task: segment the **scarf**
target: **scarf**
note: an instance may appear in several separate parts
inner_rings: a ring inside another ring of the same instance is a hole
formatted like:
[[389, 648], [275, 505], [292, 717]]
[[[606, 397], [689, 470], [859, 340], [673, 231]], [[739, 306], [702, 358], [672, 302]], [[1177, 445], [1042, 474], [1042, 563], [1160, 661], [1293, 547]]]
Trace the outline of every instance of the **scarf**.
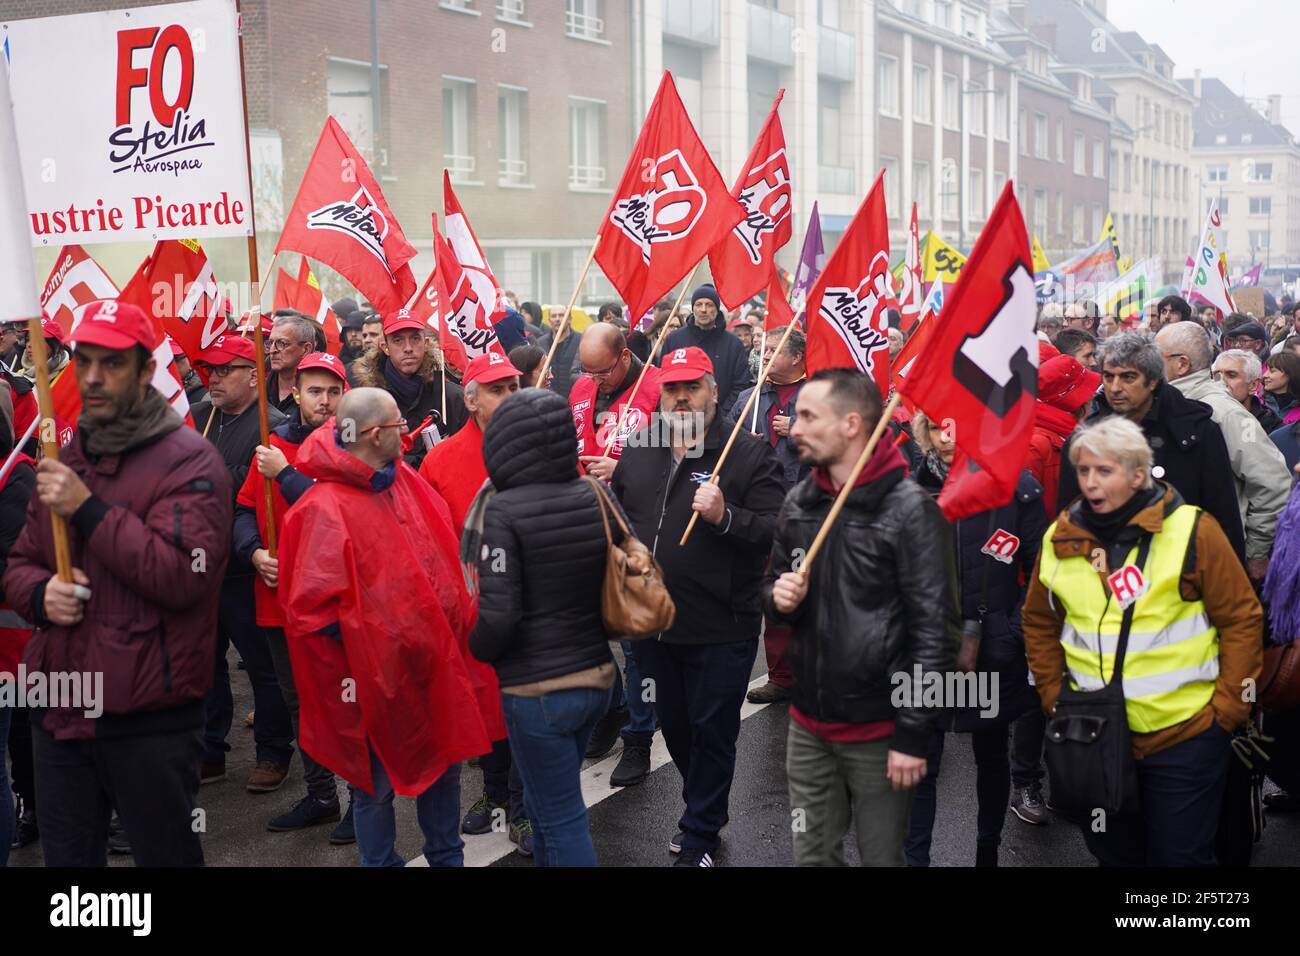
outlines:
[[399, 372], [386, 355], [382, 360], [384, 377], [400, 407], [409, 408], [415, 405], [419, 399], [425, 382], [417, 376], [406, 376]]
[[472, 598], [477, 599], [479, 590], [478, 565], [480, 551], [482, 544], [483, 523], [487, 505], [497, 492], [489, 478], [484, 483], [473, 500], [466, 515], [461, 540], [459, 556], [467, 591]]
[[944, 462], [940, 456], [935, 450], [931, 449], [925, 453], [925, 461], [927, 469], [938, 478], [941, 484], [946, 482], [950, 468], [950, 465]]
[[[906, 469], [906, 462], [896, 446], [883, 436], [857, 480], [854, 488], [860, 488], [896, 469]], [[828, 468], [817, 466], [812, 469], [812, 478], [817, 487], [833, 496], [838, 494], [841, 489], [833, 484]]]
[[183, 422], [157, 390], [151, 387], [146, 390], [145, 397], [113, 420], [102, 424], [94, 421], [84, 411], [77, 421], [83, 447], [88, 454], [95, 457], [119, 454], [151, 443], [181, 427]]
[[1068, 437], [1080, 423], [1072, 413], [1061, 408], [1046, 403], [1040, 400], [1036, 402], [1035, 411], [1035, 425], [1056, 434], [1063, 439]]
[[1268, 612], [1272, 642], [1276, 644], [1288, 644], [1300, 637], [1300, 493], [1293, 488], [1287, 506], [1278, 520], [1275, 533], [1274, 546], [1263, 588], [1263, 595]]
[[1152, 505], [1164, 496], [1164, 487], [1157, 483], [1152, 489], [1140, 489], [1124, 504], [1110, 512], [1103, 514], [1096, 513], [1085, 499], [1081, 499], [1078, 515], [1082, 526], [1097, 537], [1098, 541], [1109, 550], [1124, 529], [1138, 512]]

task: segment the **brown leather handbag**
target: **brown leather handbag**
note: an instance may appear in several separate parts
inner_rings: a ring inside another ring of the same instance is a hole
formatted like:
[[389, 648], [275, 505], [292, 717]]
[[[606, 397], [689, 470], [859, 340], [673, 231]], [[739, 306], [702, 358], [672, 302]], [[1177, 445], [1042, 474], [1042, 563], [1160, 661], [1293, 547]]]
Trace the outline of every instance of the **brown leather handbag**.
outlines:
[[1263, 665], [1259, 682], [1260, 694], [1259, 701], [1262, 708], [1268, 712], [1282, 713], [1294, 710], [1300, 703], [1300, 639], [1285, 645], [1264, 647]]
[[[647, 638], [671, 628], [675, 619], [675, 605], [664, 583], [662, 570], [647, 547], [635, 537], [625, 523], [618, 507], [608, 497], [609, 493], [602, 482], [587, 475], [599, 504], [608, 546], [607, 560], [602, 590], [602, 618], [604, 626], [611, 640]], [[615, 544], [610, 521], [611, 512], [623, 535], [620, 542]]]

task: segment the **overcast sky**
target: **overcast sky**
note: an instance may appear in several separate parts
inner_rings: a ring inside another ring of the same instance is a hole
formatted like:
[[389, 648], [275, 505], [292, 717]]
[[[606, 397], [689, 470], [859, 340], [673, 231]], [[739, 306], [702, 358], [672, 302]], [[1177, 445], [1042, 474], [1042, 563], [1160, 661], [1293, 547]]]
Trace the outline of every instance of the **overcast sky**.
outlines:
[[1204, 76], [1216, 76], [1241, 97], [1264, 99], [1270, 94], [1282, 94], [1282, 121], [1295, 136], [1300, 134], [1300, 2], [1294, 0], [1109, 0], [1108, 17], [1121, 30], [1135, 30], [1148, 42], [1159, 44], [1174, 61], [1176, 77], [1190, 76], [1199, 67]]

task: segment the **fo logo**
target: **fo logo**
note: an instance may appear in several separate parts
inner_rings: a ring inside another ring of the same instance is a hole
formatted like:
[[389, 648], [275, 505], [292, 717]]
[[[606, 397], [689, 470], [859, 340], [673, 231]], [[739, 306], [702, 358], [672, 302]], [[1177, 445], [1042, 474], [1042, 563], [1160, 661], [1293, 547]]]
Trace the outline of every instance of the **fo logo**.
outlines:
[[878, 252], [867, 271], [867, 275], [855, 289], [844, 287], [829, 287], [824, 292], [819, 309], [819, 314], [839, 336], [852, 355], [860, 371], [869, 376], [873, 374], [877, 353], [884, 348], [887, 357], [888, 341], [885, 332], [887, 325], [887, 306], [893, 297], [887, 255]]
[[350, 199], [329, 204], [307, 214], [307, 228], [333, 230], [343, 233], [357, 242], [379, 261], [391, 278], [392, 274], [384, 248], [384, 243], [389, 230], [388, 222], [375, 200], [364, 186], [360, 186]]
[[[201, 161], [196, 157], [177, 160], [177, 155], [214, 144], [207, 134], [205, 119], [189, 116], [196, 76], [194, 49], [188, 32], [178, 23], [163, 28], [153, 27], [122, 30], [117, 33], [117, 70], [115, 104], [115, 128], [110, 137], [110, 161], [116, 165], [114, 172], [133, 171], [177, 173], [180, 169], [201, 168]], [[170, 161], [160, 163], [165, 156]]]
[[1034, 279], [1022, 262], [1017, 261], [1010, 272], [1002, 279], [1003, 297], [977, 334], [966, 336], [958, 347], [953, 364], [953, 375], [966, 390], [979, 399], [998, 417], [1003, 418], [1024, 398], [1032, 404], [1037, 392], [1037, 347], [1032, 325], [1025, 316], [1032, 316], [1035, 303]]
[[791, 190], [785, 150], [781, 149], [749, 171], [738, 198], [746, 210], [746, 217], [733, 230], [753, 264], [762, 263], [761, 251], [765, 237], [775, 232], [778, 226], [789, 217], [791, 209]]
[[632, 241], [640, 247], [643, 261], [649, 264], [652, 244], [679, 240], [688, 235], [703, 215], [707, 204], [707, 196], [698, 179], [680, 150], [674, 150], [655, 161], [655, 173], [648, 190], [617, 201], [610, 215], [611, 221]]

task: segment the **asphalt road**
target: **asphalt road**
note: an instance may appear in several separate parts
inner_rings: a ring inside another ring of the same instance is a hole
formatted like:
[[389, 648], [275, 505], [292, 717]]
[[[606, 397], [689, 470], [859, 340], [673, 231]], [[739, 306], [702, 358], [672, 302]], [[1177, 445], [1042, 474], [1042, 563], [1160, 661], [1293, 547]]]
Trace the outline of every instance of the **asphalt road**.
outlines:
[[[205, 857], [210, 866], [357, 866], [356, 846], [333, 847], [326, 842], [331, 824], [295, 833], [269, 833], [265, 821], [289, 808], [303, 793], [301, 764], [295, 757], [288, 780], [276, 794], [254, 795], [244, 791], [244, 782], [254, 763], [252, 730], [243, 726], [243, 716], [252, 707], [250, 687], [232, 652], [230, 661], [237, 717], [231, 732], [227, 780], [201, 788], [198, 800], [206, 816]], [[736, 774], [730, 801], [730, 819], [716, 863], [720, 866], [788, 866], [792, 865], [789, 804], [784, 769], [787, 720], [786, 707], [746, 705], [742, 715]], [[658, 734], [652, 754], [652, 772], [643, 784], [621, 790], [609, 788], [608, 777], [619, 759], [621, 743], [604, 759], [585, 764], [583, 782], [598, 859], [605, 866], [667, 866], [673, 861], [666, 848], [681, 812], [681, 781]], [[968, 735], [950, 735], [945, 745], [932, 847], [933, 866], [970, 866], [974, 863], [976, 802], [974, 796], [975, 767]], [[1041, 827], [1028, 826], [1008, 812], [1000, 854], [1001, 866], [1093, 866], [1078, 829], [1060, 819]], [[1300, 866], [1300, 814], [1269, 814], [1264, 840], [1257, 846], [1254, 861], [1257, 866]], [[520, 856], [502, 832], [466, 837], [466, 865], [531, 866], [531, 861]], [[422, 865], [420, 836], [411, 800], [397, 800], [398, 851], [414, 865]], [[462, 812], [481, 794], [481, 773], [468, 765], [462, 772]], [[40, 844], [11, 853], [10, 867], [40, 866]], [[132, 866], [131, 857], [110, 857], [111, 866]], [[761, 658], [755, 662], [754, 678], [761, 683], [764, 667]], [[850, 862], [856, 859], [851, 836], [845, 853]]]

